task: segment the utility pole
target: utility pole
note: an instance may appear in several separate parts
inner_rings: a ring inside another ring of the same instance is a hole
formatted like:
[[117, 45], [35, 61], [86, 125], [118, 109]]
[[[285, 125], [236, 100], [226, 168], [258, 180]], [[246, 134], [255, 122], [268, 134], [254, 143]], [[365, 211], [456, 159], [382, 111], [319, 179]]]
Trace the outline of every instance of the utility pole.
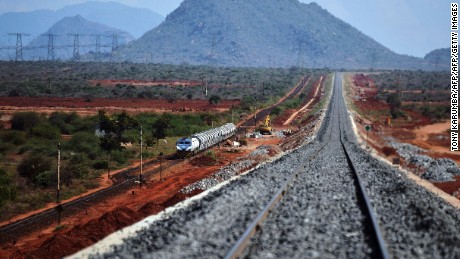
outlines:
[[400, 79], [401, 75], [399, 74], [398, 73], [397, 86], [397, 90], [401, 103], [402, 101], [403, 95], [402, 88], [400, 84]]
[[92, 34], [89, 36], [94, 36], [95, 38], [96, 43], [95, 44], [95, 52], [98, 54], [100, 54], [100, 50], [101, 44], [100, 40], [101, 36], [100, 34]]
[[118, 32], [114, 31], [109, 31], [106, 33], [110, 34], [107, 36], [110, 37], [112, 39], [111, 54], [113, 56], [115, 51], [118, 46], [118, 40], [119, 36]]
[[79, 47], [80, 49], [79, 38], [80, 34], [68, 34], [68, 36], [72, 36], [74, 37], [73, 54], [73, 59], [75, 60], [79, 60], [80, 58], [80, 52]]
[[304, 64], [304, 62], [302, 54], [303, 46], [303, 42], [299, 42], [299, 47], [297, 60], [297, 64], [296, 64], [299, 69], [302, 69]]
[[41, 36], [48, 37], [48, 51], [47, 60], [50, 60], [54, 61], [55, 59], [55, 54], [54, 50], [55, 50], [54, 42], [54, 38], [58, 36], [57, 34], [47, 33], [49, 34], [44, 34]]
[[61, 145], [62, 144], [58, 143], [58, 147], [57, 168], [57, 198], [56, 203], [60, 204], [60, 167]]
[[162, 173], [162, 164], [163, 152], [160, 152], [159, 157], [160, 155], [160, 182], [164, 181], [163, 180]]
[[140, 169], [139, 180], [140, 188], [142, 188], [142, 181], [143, 165], [143, 157], [142, 153], [143, 149], [143, 134], [142, 127], [141, 125], [140, 132]]
[[373, 47], [372, 52], [371, 65], [370, 69], [372, 70], [374, 68], [376, 57], [376, 49], [374, 48]]
[[8, 33], [8, 35], [15, 36], [16, 36], [16, 52], [15, 61], [23, 61], [23, 51], [22, 36], [30, 36], [30, 34], [24, 33]]
[[257, 126], [257, 108], [255, 105], [254, 110], [254, 115], [255, 113], [254, 118], [254, 124], [256, 128]]

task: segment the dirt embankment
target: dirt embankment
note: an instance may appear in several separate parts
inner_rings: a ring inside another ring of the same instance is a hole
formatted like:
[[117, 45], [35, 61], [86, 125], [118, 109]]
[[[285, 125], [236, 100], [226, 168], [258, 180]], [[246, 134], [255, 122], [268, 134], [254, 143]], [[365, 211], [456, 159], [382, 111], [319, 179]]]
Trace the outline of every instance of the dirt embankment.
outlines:
[[[346, 77], [346, 88], [351, 92], [348, 96], [353, 104], [362, 114], [355, 113], [354, 117], [358, 132], [366, 143], [375, 150], [383, 157], [392, 162], [394, 158], [399, 159], [401, 164], [404, 165], [409, 163], [398, 155], [395, 148], [388, 142], [392, 139], [398, 142], [411, 144], [419, 147], [427, 151], [426, 155], [433, 158], [450, 158], [460, 165], [460, 154], [450, 151], [450, 135], [449, 131], [450, 126], [450, 122], [441, 122], [433, 123], [425, 116], [411, 110], [403, 110], [407, 117], [403, 118], [393, 119], [390, 115], [390, 108], [388, 104], [377, 100], [377, 89], [371, 77], [361, 74], [357, 74]], [[433, 184], [448, 194], [460, 198], [460, 177], [455, 177], [455, 181], [434, 183]], [[369, 133], [365, 129], [365, 125], [371, 125], [372, 129]], [[418, 168], [412, 168], [408, 165], [408, 170], [412, 170], [417, 173]], [[437, 102], [432, 105], [439, 105]]]
[[255, 157], [251, 155], [251, 160], [255, 159], [257, 164], [279, 154], [283, 150], [292, 148], [304, 142], [306, 136], [315, 130], [318, 116], [314, 115], [301, 122], [302, 130], [295, 130], [293, 134], [284, 139], [272, 136], [255, 139], [248, 139], [248, 146], [236, 149], [228, 147], [213, 148], [212, 157], [208, 157], [204, 154], [185, 161], [168, 169], [163, 170], [162, 175], [163, 181], [160, 181], [160, 175], [153, 175], [142, 188], [136, 187], [131, 189], [120, 195], [90, 206], [85, 210], [70, 217], [64, 218], [59, 229], [54, 225], [36, 232], [32, 233], [25, 237], [0, 245], [0, 258], [59, 258], [76, 252], [94, 243], [117, 230], [134, 223], [150, 215], [155, 214], [189, 197], [199, 193], [203, 190], [198, 189], [187, 195], [180, 192], [184, 187], [215, 174], [221, 167], [246, 157], [260, 146], [270, 147], [269, 152]]
[[56, 112], [76, 112], [82, 115], [92, 115], [97, 114], [97, 110], [104, 110], [116, 112], [124, 110], [131, 114], [135, 114], [145, 112], [203, 112], [207, 111], [218, 112], [228, 111], [233, 107], [239, 105], [240, 100], [224, 100], [215, 105], [206, 100], [178, 100], [171, 102], [167, 100], [158, 99], [119, 99], [97, 98], [88, 100], [84, 98], [69, 98], [47, 97], [0, 97], [0, 111], [3, 114], [11, 114], [20, 111], [32, 111], [49, 113]]
[[133, 80], [127, 79], [125, 80], [121, 79], [117, 80], [113, 79], [110, 79], [106, 80], [89, 80], [90, 84], [94, 86], [98, 86], [113, 87], [119, 85], [145, 86], [159, 86], [186, 87], [191, 87], [203, 85], [203, 83], [198, 81], [186, 81], [182, 80], [166, 81], [144, 80]]
[[[56, 226], [51, 226], [38, 232], [33, 233], [19, 240], [0, 246], [0, 257], [5, 258], [59, 258], [76, 252], [94, 243], [117, 230], [134, 223], [150, 215], [155, 214], [187, 198], [198, 194], [202, 190], [196, 190], [190, 194], [185, 195], [179, 192], [184, 187], [209, 176], [216, 172], [219, 168], [247, 155], [261, 145], [276, 145], [280, 143], [281, 139], [273, 137], [250, 140], [248, 147], [238, 149], [224, 148], [214, 148], [212, 160], [216, 162], [211, 164], [205, 154], [183, 162], [162, 172], [164, 181], [160, 181], [158, 174], [152, 177], [146, 186], [130, 189], [124, 194], [89, 207], [84, 211], [63, 220], [61, 229], [56, 230]], [[279, 154], [275, 152], [268, 155], [273, 156]], [[261, 157], [262, 161], [268, 157]]]

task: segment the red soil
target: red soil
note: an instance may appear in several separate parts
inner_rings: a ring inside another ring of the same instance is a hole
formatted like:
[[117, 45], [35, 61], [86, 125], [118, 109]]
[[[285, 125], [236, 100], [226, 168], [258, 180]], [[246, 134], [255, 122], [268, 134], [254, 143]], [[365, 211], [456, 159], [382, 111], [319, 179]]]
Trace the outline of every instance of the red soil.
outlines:
[[212, 105], [206, 100], [178, 100], [174, 102], [169, 102], [165, 100], [139, 99], [109, 99], [97, 98], [87, 102], [84, 98], [68, 98], [46, 97], [0, 97], [0, 111], [4, 114], [13, 113], [18, 111], [27, 110], [48, 112], [61, 111], [77, 112], [83, 114], [91, 115], [96, 114], [98, 109], [103, 109], [113, 111], [118, 111], [125, 110], [129, 113], [133, 113], [150, 112], [154, 111], [159, 112], [168, 112], [213, 111], [219, 112], [226, 111], [239, 104], [240, 100], [224, 100], [216, 105]]
[[[360, 96], [359, 100], [353, 99], [354, 103], [368, 118], [356, 117], [355, 120], [358, 128], [358, 132], [365, 141], [368, 138], [368, 143], [372, 148], [391, 161], [397, 155], [392, 148], [389, 147], [385, 137], [390, 136], [400, 142], [409, 143], [422, 148], [428, 151], [428, 155], [434, 158], [449, 158], [460, 164], [460, 154], [449, 151], [450, 139], [449, 134], [446, 130], [450, 127], [450, 123], [442, 123], [432, 124], [429, 118], [411, 110], [404, 110], [409, 119], [402, 119], [392, 120], [390, 125], [384, 125], [388, 116], [376, 117], [370, 112], [380, 112], [375, 114], [384, 114], [385, 110], [389, 115], [389, 105], [376, 99], [377, 89], [371, 78], [362, 74], [353, 76], [353, 85], [351, 89], [353, 96]], [[443, 183], [432, 183], [450, 195], [460, 189], [460, 177], [456, 177], [456, 181]], [[364, 128], [366, 124], [372, 124], [372, 130], [368, 135]], [[400, 163], [405, 164], [405, 162], [402, 158]], [[439, 103], [435, 103], [432, 105], [439, 105]], [[367, 82], [369, 86], [365, 86]]]
[[160, 85], [184, 87], [190, 87], [202, 85], [202, 82], [194, 81], [183, 81], [179, 80], [171, 81], [163, 81], [143, 80], [89, 80], [90, 83], [94, 86], [98, 85], [103, 86], [107, 86], [111, 87], [115, 86], [119, 84], [125, 85], [140, 86], [156, 86]]
[[[248, 146], [237, 149], [236, 153], [225, 147], [213, 148], [213, 159], [195, 157], [163, 171], [163, 182], [158, 175], [152, 176], [142, 188], [133, 188], [122, 195], [108, 199], [95, 205], [89, 206], [86, 210], [65, 219], [61, 223], [62, 228], [58, 230], [53, 226], [31, 233], [27, 236], [13, 242], [0, 245], [0, 258], [60, 258], [78, 251], [96, 242], [114, 231], [134, 223], [147, 216], [155, 214], [191, 196], [198, 194], [202, 190], [197, 190], [189, 195], [184, 195], [178, 192], [184, 187], [211, 175], [224, 165], [228, 164], [239, 158], [247, 155], [260, 145], [268, 145], [272, 147], [267, 155], [263, 155], [257, 158], [256, 164], [282, 152], [279, 146], [281, 139], [273, 137], [266, 137], [258, 139], [248, 139]], [[303, 136], [294, 134], [289, 138], [284, 141], [304, 140]], [[220, 104], [227, 108], [240, 101], [231, 101]], [[18, 102], [24, 99], [15, 99], [19, 100], [11, 107], [23, 107], [24, 103]], [[163, 105], [173, 105], [172, 109], [183, 106], [177, 106], [179, 102], [170, 104], [165, 101]], [[119, 106], [119, 100], [112, 100], [111, 105]], [[43, 100], [34, 103], [43, 107]], [[47, 103], [47, 107], [60, 106], [55, 104]], [[74, 105], [73, 101], [63, 101], [69, 105]], [[35, 98], [25, 99], [28, 103]], [[209, 107], [208, 104], [201, 104], [205, 107]], [[11, 98], [5, 98], [12, 103]], [[47, 98], [61, 100], [59, 98]], [[214, 158], [218, 158], [216, 164]], [[187, 104], [192, 103], [187, 100]]]
[[[224, 165], [228, 164], [240, 157], [247, 155], [260, 145], [277, 145], [281, 140], [277, 138], [251, 139], [248, 147], [238, 149], [238, 153], [228, 152], [226, 148], [214, 148], [213, 152], [218, 161], [217, 165], [209, 165], [206, 158], [196, 157], [189, 162], [185, 161], [173, 167], [163, 171], [163, 181], [160, 181], [160, 176], [156, 175], [149, 179], [148, 184], [141, 189], [137, 187], [130, 189], [123, 195], [117, 196], [95, 205], [91, 206], [80, 214], [64, 219], [62, 223], [64, 228], [54, 232], [55, 225], [31, 234], [14, 243], [2, 244], [0, 248], [0, 258], [59, 258], [76, 252], [94, 243], [117, 230], [134, 223], [146, 217], [157, 213], [185, 199], [201, 192], [200, 189], [189, 195], [178, 193], [182, 188], [212, 174]], [[279, 148], [274, 147], [270, 155], [272, 156], [278, 153]]]

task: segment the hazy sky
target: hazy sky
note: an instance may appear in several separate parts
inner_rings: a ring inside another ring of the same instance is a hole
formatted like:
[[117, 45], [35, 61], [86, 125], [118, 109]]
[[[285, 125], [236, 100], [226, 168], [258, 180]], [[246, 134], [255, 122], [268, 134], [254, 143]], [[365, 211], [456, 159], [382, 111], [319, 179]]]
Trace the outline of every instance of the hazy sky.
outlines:
[[[450, 46], [450, 3], [459, 0], [316, 0], [317, 3], [337, 17], [352, 25], [364, 33], [397, 53], [422, 57], [430, 51], [439, 48]], [[66, 5], [84, 2], [88, 0], [0, 0], [0, 13], [15, 11], [28, 11], [40, 9], [58, 9]], [[182, 0], [111, 0], [133, 6], [147, 8], [165, 16], [179, 6]], [[300, 0], [301, 2], [308, 3], [312, 0]]]

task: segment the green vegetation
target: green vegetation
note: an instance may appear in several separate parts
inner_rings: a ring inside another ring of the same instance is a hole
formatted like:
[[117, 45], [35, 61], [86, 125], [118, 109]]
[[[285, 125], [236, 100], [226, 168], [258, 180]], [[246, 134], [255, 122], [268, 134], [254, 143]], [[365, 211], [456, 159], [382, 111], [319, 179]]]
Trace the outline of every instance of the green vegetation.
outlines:
[[[107, 171], [129, 166], [134, 160], [138, 160], [141, 152], [146, 159], [155, 157], [161, 154], [168, 155], [174, 153], [177, 138], [191, 135], [232, 121], [236, 122], [254, 110], [269, 106], [273, 104], [300, 81], [303, 75], [310, 74], [318, 78], [326, 71], [313, 71], [294, 68], [287, 69], [243, 68], [214, 68], [206, 66], [110, 63], [19, 62], [0, 62], [0, 96], [34, 96], [81, 97], [89, 102], [99, 98], [134, 98], [167, 99], [173, 101], [180, 99], [201, 99], [216, 104], [220, 101], [232, 99], [241, 99], [241, 105], [235, 106], [227, 113], [159, 114], [146, 113], [130, 116], [125, 113], [111, 114], [100, 112], [97, 116], [81, 117], [75, 113], [56, 112], [48, 115], [31, 112], [22, 112], [14, 114], [11, 121], [11, 128], [0, 128], [0, 207], [0, 221], [21, 213], [43, 207], [46, 203], [55, 201], [55, 191], [57, 180], [57, 161], [58, 144], [61, 144], [61, 200], [71, 197], [98, 186], [102, 175]], [[121, 84], [111, 87], [104, 87], [90, 80], [105, 80], [107, 79], [162, 81], [184, 81], [201, 82], [198, 86], [188, 87], [162, 85], [158, 86], [135, 86]], [[310, 84], [301, 96], [286, 103], [286, 107], [293, 107], [305, 101], [305, 95], [311, 88]], [[140, 125], [143, 127], [145, 146], [144, 150], [140, 151], [139, 135]], [[208, 97], [202, 92], [205, 84], [208, 89]], [[101, 129], [105, 134], [96, 135], [96, 128]], [[282, 109], [274, 111], [280, 115]]]
[[217, 104], [221, 102], [221, 97], [217, 95], [212, 95], [209, 99], [209, 103], [212, 104]]
[[[430, 69], [435, 65], [422, 59], [394, 53], [348, 24], [335, 17], [315, 3], [306, 4], [293, 0], [270, 0], [258, 1], [234, 0], [206, 1], [185, 0], [180, 7], [170, 14], [164, 22], [135, 41], [128, 47], [120, 49], [115, 58], [119, 61], [154, 62], [173, 64], [213, 64], [217, 66], [247, 67], [276, 66], [282, 67], [299, 66], [322, 68], [370, 69], [381, 68]], [[447, 63], [439, 63], [439, 69], [447, 69]]]
[[378, 97], [381, 100], [385, 101], [391, 93], [390, 91], [401, 91], [404, 93], [399, 95], [402, 102], [410, 101], [415, 102], [423, 101], [426, 102], [442, 102], [451, 99], [449, 98], [450, 86], [450, 73], [446, 72], [407, 71], [394, 71], [390, 72], [384, 72], [370, 75], [374, 81], [379, 90]]
[[[20, 126], [13, 129], [0, 129], [0, 154], [3, 158], [0, 163], [0, 220], [5, 220], [17, 214], [42, 207], [47, 203], [55, 201], [55, 191], [57, 180], [57, 144], [61, 142], [61, 199], [66, 199], [98, 186], [100, 177], [108, 168], [113, 169], [129, 166], [133, 160], [138, 160], [140, 156], [139, 126], [143, 125], [145, 139], [150, 140], [150, 145], [144, 145], [143, 155], [144, 159], [156, 157], [161, 153], [168, 155], [175, 152], [175, 141], [180, 137], [209, 129], [211, 125], [218, 126], [228, 122], [231, 117], [231, 113], [217, 114], [200, 113], [179, 115], [175, 114], [164, 115], [147, 113], [132, 117], [124, 113], [110, 115], [102, 111], [96, 116], [82, 118], [76, 114], [54, 113], [47, 116], [35, 113], [18, 113], [13, 116]], [[111, 160], [107, 161], [107, 147], [99, 144], [110, 135], [113, 146], [110, 148]], [[99, 138], [95, 131], [97, 125], [107, 133]], [[132, 143], [132, 146], [122, 146], [121, 143]], [[161, 131], [156, 132], [158, 126], [162, 127]], [[153, 134], [161, 132], [161, 137]], [[29, 122], [24, 118], [33, 118]], [[163, 123], [167, 120], [167, 126]]]
[[393, 118], [396, 119], [396, 118], [404, 116], [404, 114], [401, 109], [401, 105], [402, 105], [400, 98], [400, 95], [396, 93], [389, 95], [387, 99], [387, 102], [390, 106], [390, 113]]
[[446, 72], [407, 71], [392, 71], [390, 72], [384, 72], [370, 75], [375, 82], [378, 89], [379, 89], [377, 98], [390, 104], [390, 113], [393, 118], [403, 117], [407, 117], [403, 110], [411, 110], [420, 113], [429, 118], [433, 121], [437, 121], [450, 118], [450, 108], [449, 104], [450, 96], [450, 74]]
[[[209, 97], [218, 96], [223, 100], [243, 99], [249, 95], [253, 101], [262, 103], [272, 100], [277, 100], [296, 84], [304, 74], [315, 74], [316, 71], [293, 68], [288, 69], [276, 68], [241, 68], [177, 65], [118, 63], [75, 62], [10, 62], [0, 61], [0, 96], [31, 96], [80, 97], [90, 102], [97, 98], [127, 98], [166, 99], [173, 101], [180, 99], [188, 100], [195, 99], [208, 100]], [[158, 85], [136, 86], [120, 83], [115, 86], [105, 87], [96, 80], [120, 80], [171, 81], [192, 81], [199, 85], [186, 87], [178, 86]], [[208, 96], [205, 95], [204, 85], [207, 85]], [[62, 118], [56, 118], [57, 122], [62, 122]]]
[[[99, 142], [101, 149], [107, 153], [107, 165], [110, 165], [111, 154], [112, 155], [114, 151], [119, 151], [123, 150], [122, 143], [127, 143], [128, 139], [124, 135], [125, 131], [136, 128], [138, 126], [138, 122], [132, 118], [125, 112], [116, 115], [110, 116], [106, 115], [105, 111], [99, 111], [98, 119], [99, 117], [98, 127], [99, 133], [98, 133], [100, 142]], [[114, 153], [114, 160], [120, 164], [124, 164], [125, 162], [120, 153]], [[110, 166], [108, 166], [108, 176], [110, 176]]]

